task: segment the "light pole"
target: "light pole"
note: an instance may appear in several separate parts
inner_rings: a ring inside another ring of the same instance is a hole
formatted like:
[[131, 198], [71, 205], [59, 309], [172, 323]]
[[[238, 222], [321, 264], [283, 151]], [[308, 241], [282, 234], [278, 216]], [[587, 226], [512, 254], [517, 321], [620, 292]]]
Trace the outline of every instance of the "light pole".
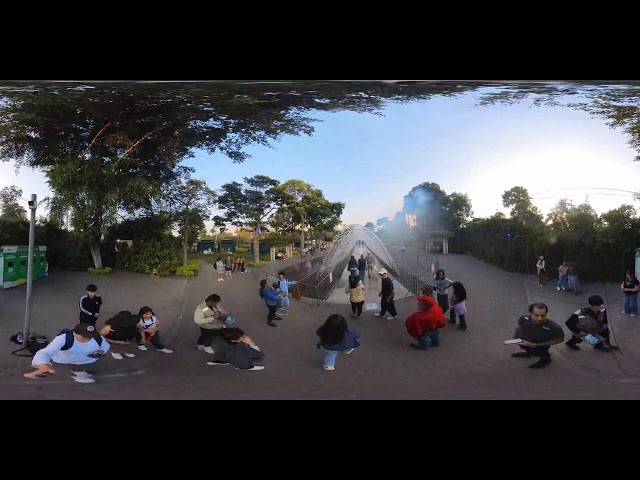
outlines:
[[28, 340], [32, 306], [32, 294], [33, 272], [34, 247], [35, 243], [35, 224], [36, 220], [37, 198], [36, 194], [32, 194], [31, 198], [28, 202], [28, 206], [30, 210], [30, 220], [29, 241], [27, 265], [28, 265], [27, 278], [27, 284], [26, 301], [23, 334], [23, 346], [27, 346]]

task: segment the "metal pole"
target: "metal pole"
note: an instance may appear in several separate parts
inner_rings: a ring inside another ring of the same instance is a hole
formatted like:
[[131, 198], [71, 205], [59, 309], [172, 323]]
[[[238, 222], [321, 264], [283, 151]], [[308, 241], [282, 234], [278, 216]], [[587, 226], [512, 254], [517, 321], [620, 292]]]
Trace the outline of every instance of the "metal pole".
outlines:
[[23, 333], [23, 346], [26, 346], [28, 341], [32, 307], [32, 294], [33, 272], [34, 249], [35, 241], [35, 226], [36, 220], [37, 196], [32, 193], [31, 199], [28, 203], [30, 211], [30, 227], [29, 234], [28, 263], [26, 300], [25, 315]]

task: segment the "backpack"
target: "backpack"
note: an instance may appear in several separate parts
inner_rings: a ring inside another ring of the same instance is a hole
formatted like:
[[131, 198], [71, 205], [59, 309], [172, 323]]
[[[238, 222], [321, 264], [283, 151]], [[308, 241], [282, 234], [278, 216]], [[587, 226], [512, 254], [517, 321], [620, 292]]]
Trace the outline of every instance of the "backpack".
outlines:
[[[60, 331], [59, 335], [65, 334], [66, 336], [65, 343], [61, 349], [61, 351], [66, 351], [70, 349], [73, 345], [75, 340], [73, 335], [73, 331], [69, 329], [64, 329]], [[100, 347], [102, 343], [102, 336], [95, 337], [95, 339]]]
[[[50, 343], [45, 336], [34, 334], [30, 335], [26, 346], [17, 350], [11, 352], [13, 356], [32, 357], [40, 350], [47, 347]], [[74, 345], [74, 340], [73, 331], [69, 329], [62, 329], [58, 335], [66, 334], [65, 343], [61, 349], [63, 351], [69, 350]], [[15, 342], [21, 338], [21, 334], [17, 334], [11, 337], [11, 340]], [[100, 347], [102, 343], [102, 337], [100, 336], [95, 339]], [[30, 354], [20, 354], [17, 353], [25, 350], [27, 350]]]

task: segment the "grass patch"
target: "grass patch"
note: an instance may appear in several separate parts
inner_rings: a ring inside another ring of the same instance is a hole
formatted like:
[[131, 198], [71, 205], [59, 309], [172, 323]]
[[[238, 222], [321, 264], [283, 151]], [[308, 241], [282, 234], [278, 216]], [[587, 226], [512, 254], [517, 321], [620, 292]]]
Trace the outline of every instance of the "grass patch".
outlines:
[[104, 269], [100, 270], [99, 270], [92, 268], [88, 268], [88, 272], [93, 274], [100, 275], [108, 275], [112, 274], [112, 270], [113, 271], [111, 267], [105, 267]]

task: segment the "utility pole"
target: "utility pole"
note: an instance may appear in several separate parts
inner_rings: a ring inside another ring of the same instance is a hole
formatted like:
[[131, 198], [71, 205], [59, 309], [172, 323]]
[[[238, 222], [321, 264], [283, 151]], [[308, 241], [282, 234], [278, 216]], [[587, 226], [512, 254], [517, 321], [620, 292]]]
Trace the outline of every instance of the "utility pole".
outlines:
[[27, 284], [26, 301], [23, 334], [23, 346], [27, 346], [28, 341], [32, 307], [32, 294], [33, 272], [34, 249], [35, 243], [35, 225], [36, 221], [37, 197], [35, 194], [31, 194], [31, 198], [28, 202], [28, 206], [30, 210], [30, 220], [29, 241], [27, 265], [28, 265], [27, 278]]

